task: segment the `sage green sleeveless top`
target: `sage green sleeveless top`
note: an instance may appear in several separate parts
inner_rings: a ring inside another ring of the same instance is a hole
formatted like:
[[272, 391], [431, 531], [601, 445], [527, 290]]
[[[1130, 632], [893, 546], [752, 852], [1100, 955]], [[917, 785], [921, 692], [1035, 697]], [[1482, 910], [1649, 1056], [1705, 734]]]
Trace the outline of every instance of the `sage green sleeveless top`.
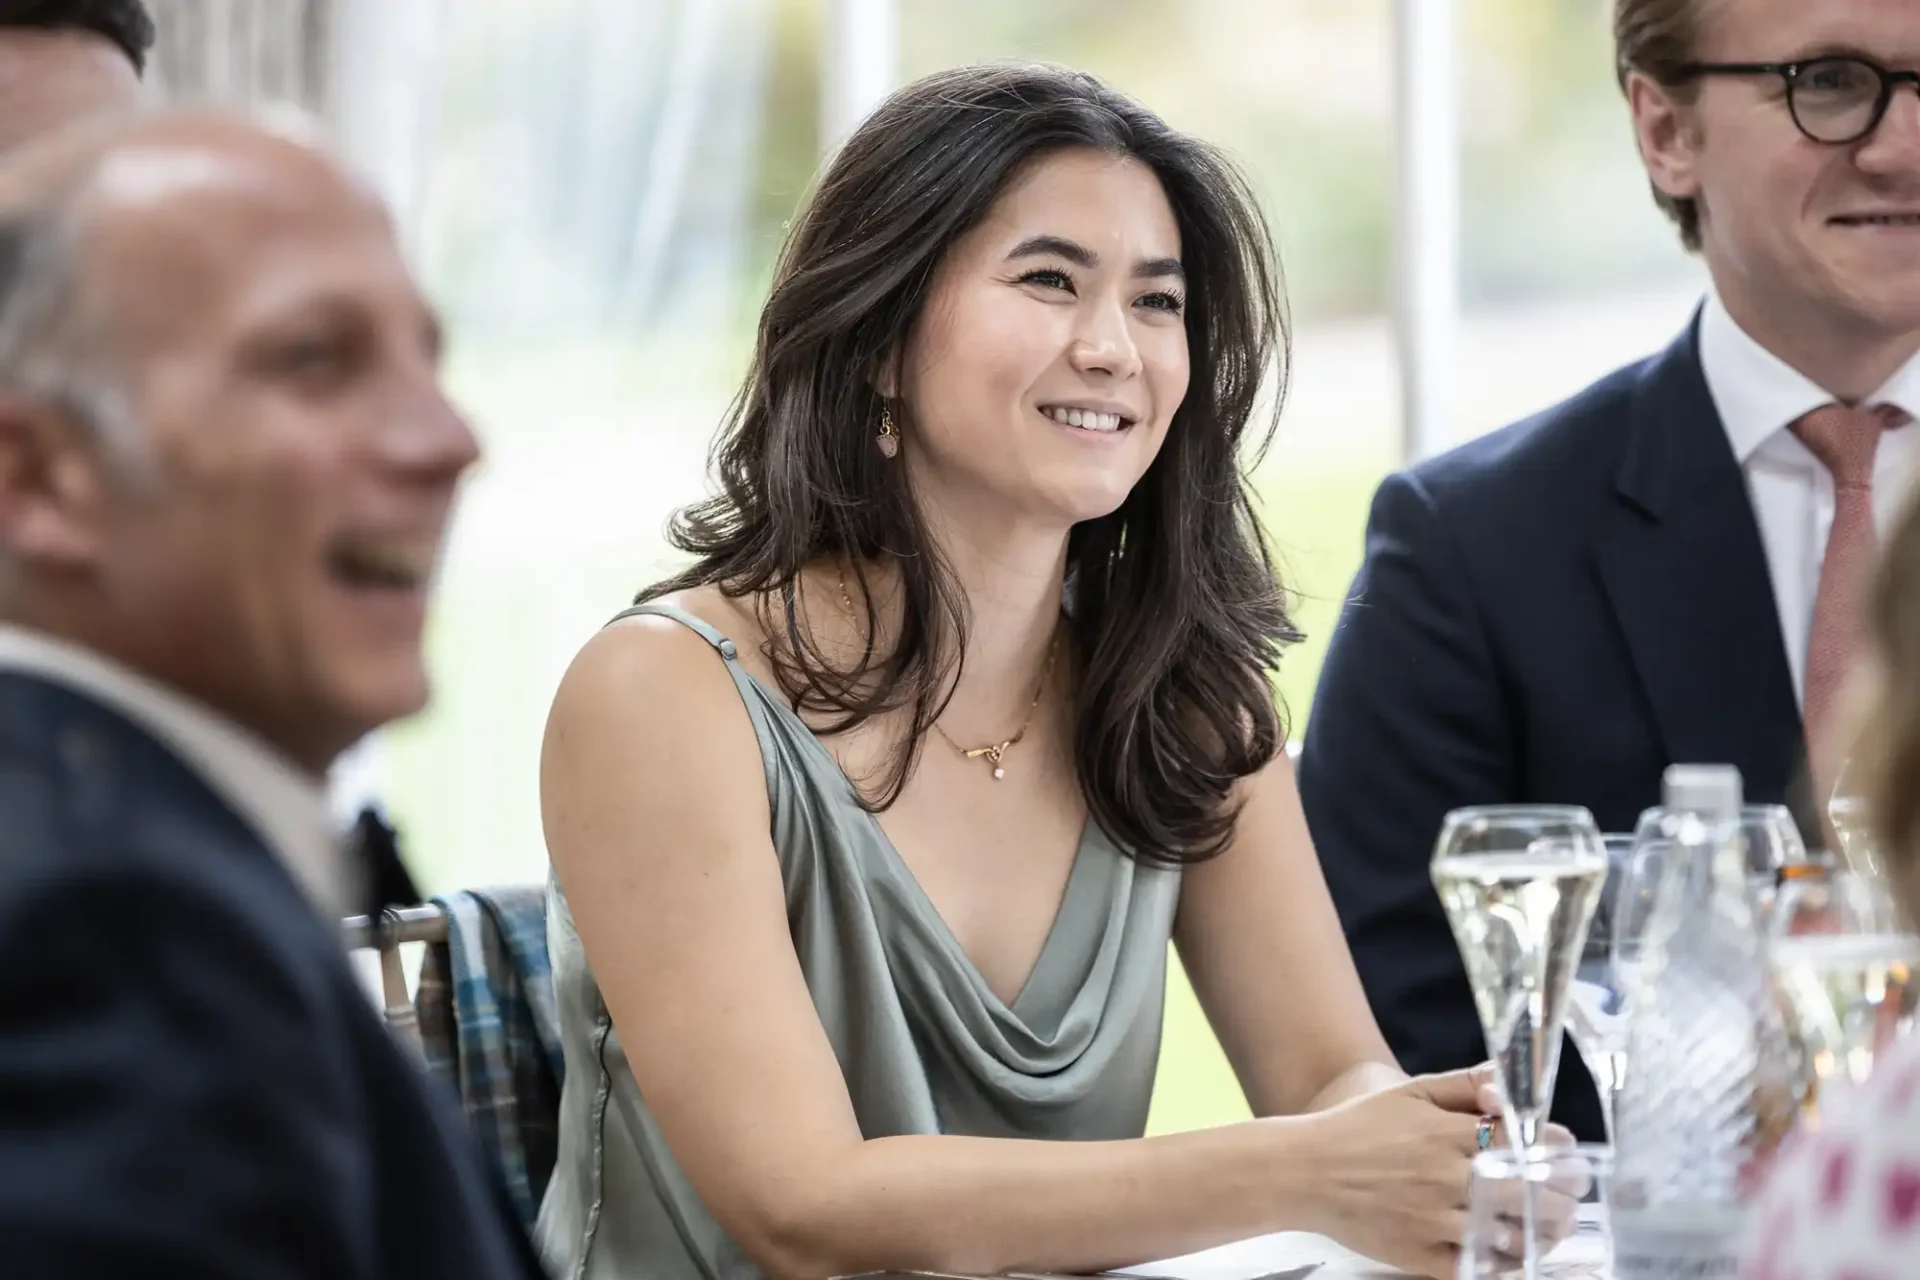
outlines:
[[[1024, 988], [1010, 1006], [992, 994], [832, 757], [777, 692], [756, 681], [737, 661], [734, 645], [706, 623], [671, 606], [650, 603], [618, 615], [656, 614], [702, 634], [725, 660], [748, 711], [760, 746], [792, 940], [819, 1018], [836, 1053], [864, 1137], [947, 1134], [1085, 1140], [1139, 1137], [1144, 1132], [1159, 1047], [1167, 950], [1180, 882], [1178, 872], [1136, 864], [1089, 822], [1050, 934]], [[541, 1249], [555, 1277], [601, 1280], [730, 1280], [762, 1273], [716, 1224], [679, 1168], [636, 1085], [557, 884], [550, 882], [548, 930], [565, 1060], [557, 1163], [537, 1225]]]

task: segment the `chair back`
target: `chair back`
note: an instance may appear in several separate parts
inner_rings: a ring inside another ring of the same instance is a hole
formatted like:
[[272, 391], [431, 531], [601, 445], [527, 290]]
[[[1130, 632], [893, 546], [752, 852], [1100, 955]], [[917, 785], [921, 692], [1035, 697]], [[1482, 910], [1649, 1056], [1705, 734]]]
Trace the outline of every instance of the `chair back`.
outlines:
[[[425, 1070], [457, 1097], [480, 1145], [530, 1232], [556, 1159], [560, 1088], [564, 1071], [545, 928], [545, 886], [521, 885], [454, 891], [419, 907], [391, 909], [376, 921], [348, 921], [349, 945], [370, 946], [380, 953], [384, 1016], [397, 1037], [417, 1050]], [[426, 942], [417, 984], [409, 998], [399, 948], [406, 942]]]

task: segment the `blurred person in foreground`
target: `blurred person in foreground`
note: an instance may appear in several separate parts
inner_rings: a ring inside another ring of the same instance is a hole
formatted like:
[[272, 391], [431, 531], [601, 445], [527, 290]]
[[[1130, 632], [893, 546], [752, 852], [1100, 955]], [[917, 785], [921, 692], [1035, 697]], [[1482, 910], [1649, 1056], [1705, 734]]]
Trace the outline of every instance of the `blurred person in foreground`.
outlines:
[[[542, 762], [543, 819], [557, 880], [548, 921], [566, 1062], [558, 1161], [539, 1226], [557, 1272], [600, 1280], [826, 1276], [877, 1268], [1094, 1271], [1285, 1228], [1319, 1230], [1366, 1254], [1434, 1276], [1453, 1275], [1473, 1153], [1494, 1136], [1481, 1072], [1408, 1080], [1390, 1058], [1356, 980], [1301, 819], [1270, 677], [1292, 630], [1240, 469], [1265, 378], [1280, 370], [1285, 316], [1265, 224], [1244, 183], [1215, 151], [1087, 75], [1030, 66], [960, 68], [906, 87], [877, 109], [837, 154], [793, 225], [739, 406], [718, 444], [721, 492], [675, 524], [695, 563], [586, 643], [555, 697]], [[1170, 936], [1258, 1119], [1207, 1131], [1143, 1139], [1158, 1056]]]
[[[1920, 1037], [1911, 1036], [1882, 1055], [1870, 1079], [1855, 1091], [1822, 1098], [1818, 1129], [1803, 1129], [1788, 1140], [1756, 1210], [1743, 1280], [1885, 1280], [1920, 1276]], [[1911, 504], [1889, 538], [1867, 611], [1870, 644], [1847, 699], [1862, 726], [1854, 758], [1887, 869], [1888, 887], [1908, 920], [1920, 919], [1920, 504]]]
[[141, 101], [140, 74], [155, 37], [154, 25], [142, 0], [0, 0], [0, 156], [30, 139], [89, 116], [131, 112]]
[[[1654, 194], [1707, 266], [1712, 288], [1696, 318], [1665, 352], [1609, 376], [1562, 405], [1387, 479], [1374, 498], [1363, 565], [1328, 651], [1299, 768], [1303, 804], [1365, 986], [1389, 1043], [1409, 1070], [1435, 1071], [1479, 1061], [1486, 1052], [1461, 960], [1428, 875], [1433, 844], [1446, 811], [1466, 805], [1524, 802], [1586, 805], [1606, 831], [1630, 831], [1672, 762], [1728, 762], [1740, 767], [1750, 802], [1789, 802], [1811, 844], [1822, 841], [1818, 804], [1838, 770], [1806, 747], [1830, 741], [1830, 714], [1855, 646], [1858, 580], [1920, 464], [1920, 179], [1920, 4], [1899, 0], [1615, 0], [1616, 51], [1621, 78]], [[1571, 1047], [1563, 1054], [1555, 1115], [1588, 1139], [1605, 1137], [1589, 1076]]]
[[317, 150], [291, 137], [217, 115], [169, 115], [66, 132], [18, 151], [0, 169], [0, 974], [0, 1276], [529, 1277], [537, 1266], [454, 1114], [392, 1041], [340, 949], [339, 917], [358, 907], [356, 870], [335, 843], [322, 781], [331, 760], [371, 729], [419, 710], [428, 695], [420, 643], [428, 586], [458, 481], [477, 456], [473, 434], [439, 389], [437, 324], [403, 265], [383, 208]]

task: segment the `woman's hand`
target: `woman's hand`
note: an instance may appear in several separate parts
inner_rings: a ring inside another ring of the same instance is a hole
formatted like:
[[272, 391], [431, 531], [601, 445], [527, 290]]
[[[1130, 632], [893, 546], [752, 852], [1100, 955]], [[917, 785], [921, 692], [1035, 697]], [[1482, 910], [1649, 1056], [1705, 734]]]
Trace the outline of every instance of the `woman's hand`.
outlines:
[[[1310, 1149], [1321, 1188], [1322, 1232], [1369, 1258], [1439, 1280], [1453, 1280], [1466, 1227], [1472, 1158], [1479, 1152], [1478, 1123], [1498, 1096], [1487, 1067], [1418, 1078], [1303, 1119], [1316, 1130]], [[1557, 1240], [1572, 1229], [1577, 1190], [1550, 1186], [1536, 1207], [1545, 1240]], [[1571, 1134], [1549, 1125], [1542, 1140], [1555, 1145], [1572, 1145]], [[1495, 1127], [1494, 1143], [1506, 1143], [1504, 1128]]]

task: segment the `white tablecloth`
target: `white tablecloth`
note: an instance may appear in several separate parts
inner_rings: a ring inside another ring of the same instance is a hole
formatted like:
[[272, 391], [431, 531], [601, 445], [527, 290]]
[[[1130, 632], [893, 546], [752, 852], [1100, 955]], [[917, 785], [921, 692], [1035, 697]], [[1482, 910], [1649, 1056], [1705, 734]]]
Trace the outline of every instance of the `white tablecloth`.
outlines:
[[1170, 1277], [1174, 1280], [1256, 1280], [1311, 1264], [1321, 1264], [1312, 1273], [1312, 1280], [1355, 1280], [1406, 1276], [1403, 1271], [1366, 1259], [1324, 1237], [1303, 1233], [1281, 1233], [1241, 1241], [1197, 1253], [1126, 1269], [1125, 1275]]
[[[1383, 1280], [1408, 1274], [1361, 1256], [1324, 1237], [1302, 1233], [1280, 1233], [1241, 1241], [1181, 1257], [1125, 1269], [1122, 1274], [1176, 1280], [1264, 1280], [1310, 1264], [1318, 1264], [1309, 1280]], [[1543, 1274], [1554, 1280], [1604, 1280], [1607, 1275], [1605, 1237], [1597, 1211], [1589, 1208], [1582, 1211], [1580, 1231], [1553, 1253]]]

